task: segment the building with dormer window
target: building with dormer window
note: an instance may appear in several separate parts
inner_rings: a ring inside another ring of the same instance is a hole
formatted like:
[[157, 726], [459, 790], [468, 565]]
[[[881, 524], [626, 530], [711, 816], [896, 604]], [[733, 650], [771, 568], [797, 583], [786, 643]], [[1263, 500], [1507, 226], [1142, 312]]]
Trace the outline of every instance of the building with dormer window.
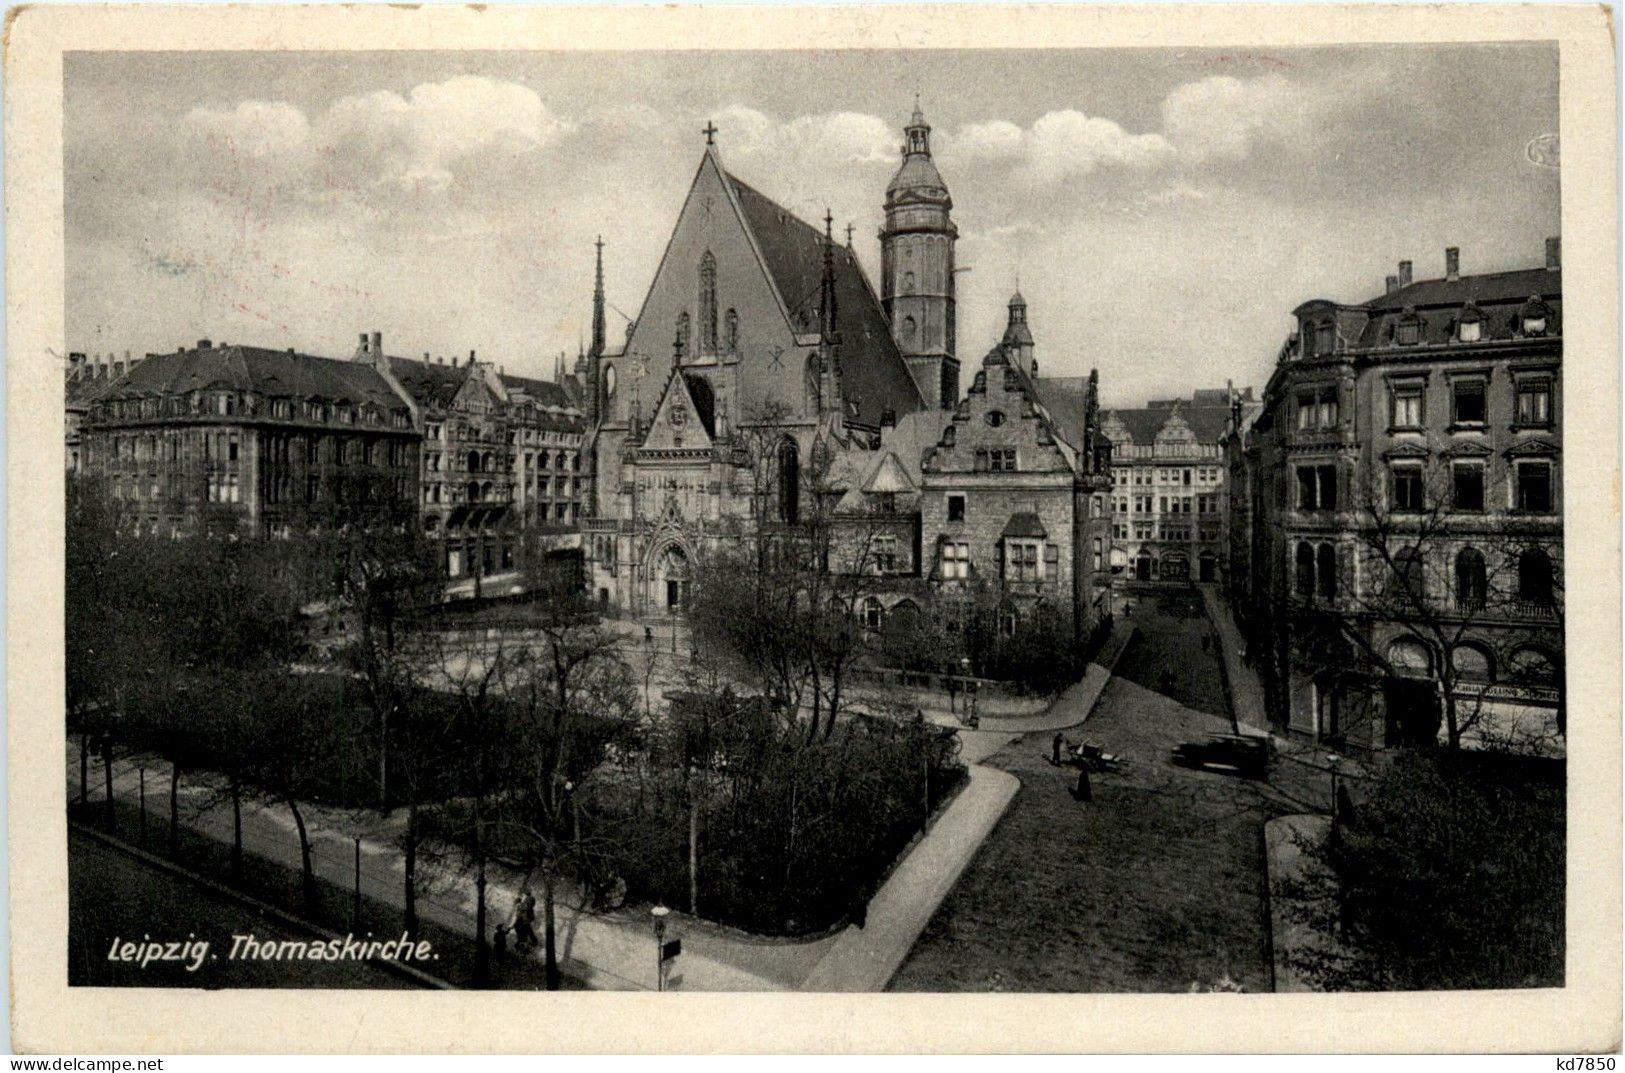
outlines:
[[[1282, 347], [1256, 422], [1236, 421], [1227, 443], [1229, 467], [1244, 478], [1248, 545], [1232, 549], [1232, 593], [1240, 613], [1273, 639], [1261, 655], [1272, 719], [1295, 732], [1366, 747], [1446, 737], [1451, 713], [1471, 724], [1470, 742], [1561, 753], [1563, 704], [1561, 406], [1562, 311], [1559, 239], [1551, 238], [1542, 267], [1463, 276], [1459, 248], [1446, 249], [1442, 278], [1415, 281], [1411, 261], [1402, 261], [1380, 296], [1352, 306], [1318, 298], [1295, 309], [1296, 329]], [[1341, 622], [1346, 660], [1304, 650], [1280, 624], [1311, 611]]]

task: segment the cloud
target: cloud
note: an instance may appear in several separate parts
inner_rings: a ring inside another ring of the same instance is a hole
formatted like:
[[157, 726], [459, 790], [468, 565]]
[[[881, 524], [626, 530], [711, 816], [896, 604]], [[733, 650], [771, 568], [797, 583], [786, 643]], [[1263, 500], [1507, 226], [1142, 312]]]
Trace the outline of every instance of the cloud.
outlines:
[[1334, 105], [1333, 97], [1322, 88], [1290, 80], [1277, 73], [1254, 79], [1241, 79], [1231, 76], [1214, 76], [1175, 87], [1165, 98], [1161, 107], [1163, 133], [1185, 161], [1240, 161], [1262, 149], [1294, 144], [1317, 131]]
[[764, 158], [782, 162], [801, 162], [844, 165], [890, 163], [896, 159], [899, 135], [877, 116], [847, 111], [799, 116], [782, 122], [744, 105], [731, 105], [718, 114], [717, 122], [729, 155], [745, 158]]
[[1102, 167], [1153, 169], [1174, 157], [1173, 147], [1158, 133], [1132, 134], [1114, 121], [1070, 109], [1047, 112], [1026, 129], [1005, 120], [968, 124], [944, 139], [944, 152], [970, 160], [993, 162], [1010, 161], [1021, 178], [1036, 185], [1047, 185], [1087, 175]]
[[186, 117], [184, 125], [206, 172], [255, 173], [323, 199], [342, 194], [370, 194], [394, 188], [420, 193], [492, 181], [575, 129], [574, 124], [551, 111], [534, 91], [516, 83], [466, 75], [416, 86], [404, 96], [387, 90], [340, 98], [312, 120], [297, 107], [285, 102], [245, 101], [228, 111], [196, 107]]

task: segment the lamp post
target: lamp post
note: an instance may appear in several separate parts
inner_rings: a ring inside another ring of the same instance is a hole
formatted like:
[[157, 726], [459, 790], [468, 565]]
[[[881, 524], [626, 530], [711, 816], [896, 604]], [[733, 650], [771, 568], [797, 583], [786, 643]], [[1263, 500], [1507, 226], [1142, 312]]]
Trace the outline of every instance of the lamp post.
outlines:
[[1331, 830], [1333, 839], [1337, 839], [1339, 821], [1338, 810], [1339, 772], [1340, 756], [1336, 754], [1326, 754], [1325, 759], [1331, 775]]
[[653, 927], [656, 940], [656, 949], [657, 991], [664, 991], [664, 940], [666, 932], [666, 918], [671, 911], [662, 904], [657, 903], [650, 911], [653, 919]]

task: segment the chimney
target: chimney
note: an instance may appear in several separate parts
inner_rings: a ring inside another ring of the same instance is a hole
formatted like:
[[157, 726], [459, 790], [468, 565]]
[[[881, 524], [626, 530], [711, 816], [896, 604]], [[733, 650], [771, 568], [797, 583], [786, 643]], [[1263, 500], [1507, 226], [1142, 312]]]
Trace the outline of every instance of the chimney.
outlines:
[[1446, 280], [1453, 282], [1460, 279], [1460, 249], [1453, 246], [1445, 249]]
[[382, 338], [381, 332], [375, 330], [371, 336], [371, 354], [375, 361], [381, 361], [383, 357]]
[[361, 361], [369, 356], [368, 336], [366, 332], [360, 332], [359, 337], [358, 346], [353, 360]]
[[429, 352], [424, 352], [423, 357], [423, 361], [425, 365], [431, 364], [431, 357]]
[[1412, 262], [1409, 260], [1403, 260], [1398, 263], [1398, 284], [1401, 289], [1410, 286], [1412, 282]]
[[475, 363], [476, 357], [476, 351], [472, 348], [469, 353], [469, 365], [471, 366]]
[[1385, 277], [1385, 294], [1391, 294], [1398, 290], [1399, 286], [1397, 275], [1389, 275]]
[[1546, 238], [1545, 243], [1545, 265], [1548, 270], [1560, 270], [1560, 237], [1555, 236]]
[[888, 407], [882, 413], [880, 420], [880, 426], [883, 428], [896, 426], [896, 414], [895, 409]]

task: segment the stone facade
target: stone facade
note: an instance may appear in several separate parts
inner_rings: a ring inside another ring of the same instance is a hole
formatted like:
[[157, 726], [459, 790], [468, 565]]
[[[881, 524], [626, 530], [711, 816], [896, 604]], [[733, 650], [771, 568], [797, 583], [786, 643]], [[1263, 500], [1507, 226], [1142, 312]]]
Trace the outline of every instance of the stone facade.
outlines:
[[1197, 390], [1190, 399], [1155, 400], [1142, 409], [1113, 409], [1103, 416], [1103, 432], [1113, 443], [1114, 548], [1112, 565], [1135, 583], [1221, 582], [1229, 556], [1227, 531], [1228, 475], [1220, 444], [1235, 407], [1245, 419], [1258, 412], [1251, 387], [1238, 390], [1227, 388]]
[[1315, 299], [1293, 311], [1299, 327], [1282, 349], [1257, 422], [1238, 436], [1234, 452], [1249, 472], [1252, 547], [1240, 607], [1256, 624], [1318, 613], [1341, 621], [1358, 674], [1297, 643], [1282, 629], [1264, 664], [1273, 718], [1295, 731], [1372, 747], [1448, 732], [1451, 721], [1476, 723], [1467, 738], [1549, 752], [1562, 750], [1561, 277], [1555, 238], [1543, 268], [1462, 277], [1458, 251], [1448, 250], [1444, 278], [1413, 282], [1407, 261], [1378, 298], [1353, 306]]
[[143, 535], [176, 535], [192, 527], [206, 509], [235, 511], [252, 531], [265, 536], [293, 536], [331, 518], [373, 505], [396, 504], [408, 509], [418, 496], [419, 436], [409, 404], [384, 377], [364, 366], [307, 355], [201, 341], [196, 348], [150, 356], [105, 386], [88, 405], [81, 431], [84, 474], [103, 481], [131, 532]]

